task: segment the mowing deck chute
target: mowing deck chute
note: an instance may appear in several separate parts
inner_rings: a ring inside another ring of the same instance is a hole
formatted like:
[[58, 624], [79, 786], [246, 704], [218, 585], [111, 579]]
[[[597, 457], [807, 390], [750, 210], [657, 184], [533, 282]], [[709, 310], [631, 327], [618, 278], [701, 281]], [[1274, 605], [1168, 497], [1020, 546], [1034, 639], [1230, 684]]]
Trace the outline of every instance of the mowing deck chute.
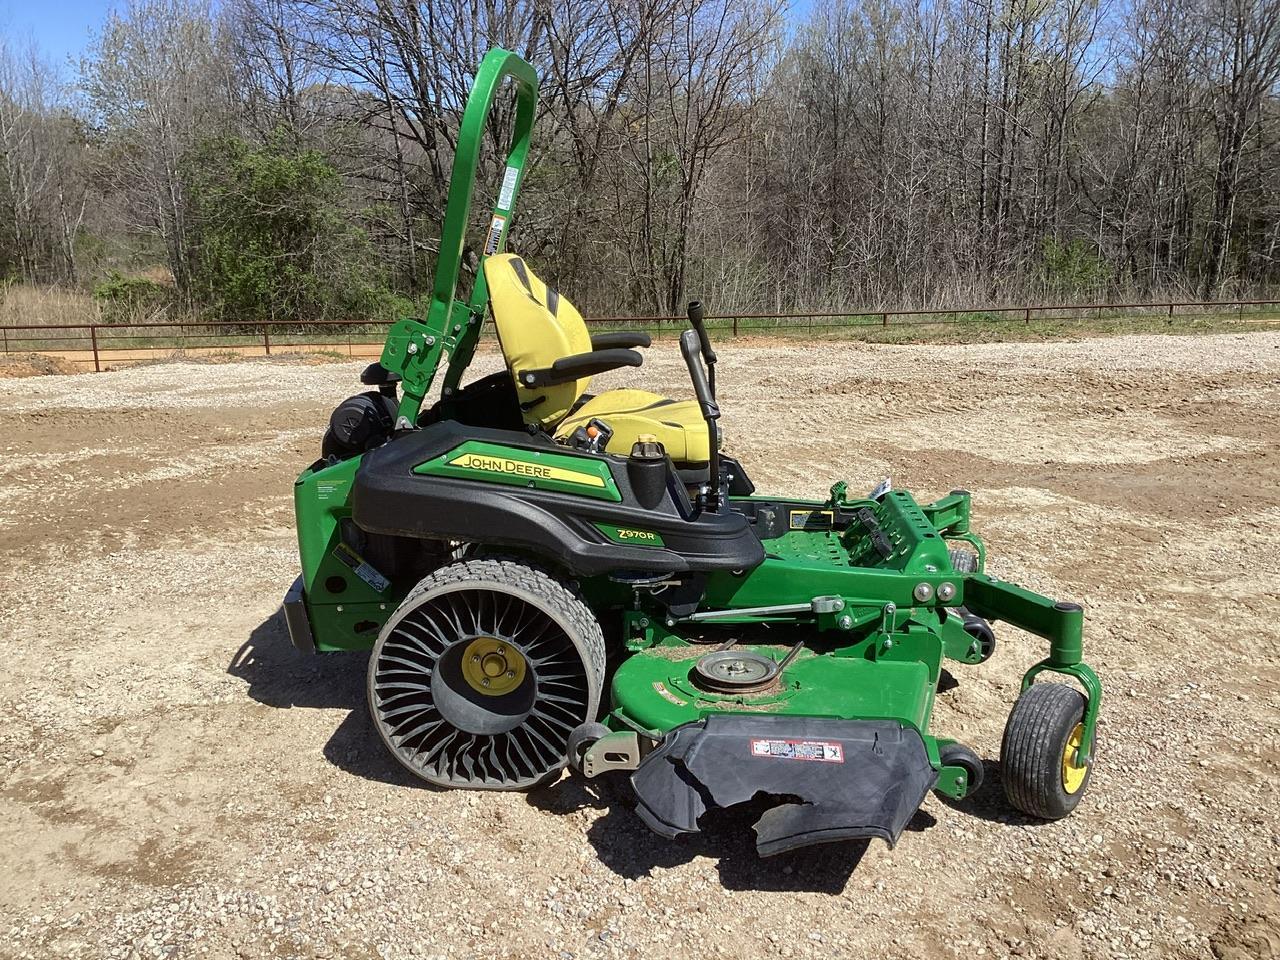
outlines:
[[700, 831], [699, 822], [710, 813], [758, 799], [776, 800], [756, 822], [757, 848], [764, 857], [807, 845], [849, 839], [880, 838], [892, 846], [938, 778], [919, 732], [893, 720], [843, 720], [797, 716], [717, 713], [673, 729], [630, 777], [639, 802], [637, 813], [652, 830], [668, 838]]

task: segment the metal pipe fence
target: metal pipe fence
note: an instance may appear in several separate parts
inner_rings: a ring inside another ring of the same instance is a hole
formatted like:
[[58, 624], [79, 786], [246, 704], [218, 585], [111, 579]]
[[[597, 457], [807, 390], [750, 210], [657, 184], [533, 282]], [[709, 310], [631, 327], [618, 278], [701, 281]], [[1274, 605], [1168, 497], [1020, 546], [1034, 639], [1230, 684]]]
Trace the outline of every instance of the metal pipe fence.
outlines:
[[[183, 352], [226, 352], [268, 355], [298, 348], [333, 351], [353, 356], [376, 356], [390, 322], [363, 319], [302, 321], [162, 321], [129, 325], [96, 323], [0, 325], [0, 347], [4, 353], [53, 353], [101, 371], [104, 361], [127, 363]], [[796, 334], [829, 336], [839, 331], [883, 331], [889, 328], [947, 325], [1021, 325], [1160, 318], [1166, 320], [1204, 318], [1280, 324], [1280, 300], [1248, 300], [995, 306], [892, 310], [856, 310], [778, 313], [744, 312], [706, 316], [708, 327], [733, 337], [755, 334]], [[587, 324], [643, 329], [657, 336], [677, 336], [687, 321], [683, 315], [585, 317]]]

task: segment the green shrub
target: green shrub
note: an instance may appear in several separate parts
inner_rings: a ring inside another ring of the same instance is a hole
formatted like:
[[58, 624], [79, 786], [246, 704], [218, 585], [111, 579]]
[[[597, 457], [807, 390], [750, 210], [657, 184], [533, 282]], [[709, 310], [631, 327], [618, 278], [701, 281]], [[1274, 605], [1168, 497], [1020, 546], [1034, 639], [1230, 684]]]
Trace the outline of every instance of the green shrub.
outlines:
[[167, 305], [171, 298], [171, 291], [163, 285], [147, 278], [134, 276], [126, 276], [112, 269], [104, 279], [93, 288], [93, 296], [100, 306], [103, 322], [114, 324], [138, 322]]
[[1070, 299], [1101, 294], [1106, 288], [1110, 272], [1105, 262], [1098, 254], [1093, 244], [1079, 237], [1066, 243], [1047, 237], [1043, 243], [1041, 271], [1046, 290], [1053, 294]]
[[340, 207], [342, 185], [338, 173], [320, 152], [300, 149], [286, 137], [277, 137], [263, 145], [253, 145], [237, 137], [221, 137], [203, 141], [188, 159], [186, 170], [194, 217], [196, 242], [191, 271], [192, 296], [225, 320], [271, 320], [350, 319], [381, 315], [391, 305], [381, 266], [373, 254], [365, 234]]

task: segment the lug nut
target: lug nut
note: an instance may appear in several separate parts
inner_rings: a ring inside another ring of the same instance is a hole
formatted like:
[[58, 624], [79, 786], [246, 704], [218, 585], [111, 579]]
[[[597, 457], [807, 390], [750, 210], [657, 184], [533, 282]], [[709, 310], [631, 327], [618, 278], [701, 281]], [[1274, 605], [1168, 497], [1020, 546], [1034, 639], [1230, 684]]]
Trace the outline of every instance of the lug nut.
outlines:
[[918, 602], [925, 603], [932, 599], [934, 592], [932, 585], [927, 582], [922, 582], [917, 584], [913, 591], [913, 596]]
[[950, 582], [944, 582], [938, 585], [937, 592], [938, 599], [945, 603], [951, 601], [955, 596], [957, 591], [955, 585]]

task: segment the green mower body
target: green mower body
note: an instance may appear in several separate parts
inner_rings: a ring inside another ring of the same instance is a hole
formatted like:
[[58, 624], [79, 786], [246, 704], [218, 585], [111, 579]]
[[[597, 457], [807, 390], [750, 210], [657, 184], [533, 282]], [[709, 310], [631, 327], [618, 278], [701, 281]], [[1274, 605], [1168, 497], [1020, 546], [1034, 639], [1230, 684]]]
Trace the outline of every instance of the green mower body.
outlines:
[[[970, 531], [970, 495], [959, 490], [927, 505], [887, 485], [858, 497], [838, 482], [823, 502], [759, 494], [742, 463], [714, 449], [702, 473], [671, 461], [652, 438], [639, 437], [629, 455], [607, 453], [593, 436], [568, 442], [523, 424], [507, 371], [461, 385], [487, 311], [483, 271], [465, 302], [454, 299], [483, 122], [504, 78], [515, 80], [516, 130], [482, 257], [502, 251], [527, 153], [537, 91], [533, 71], [513, 54], [493, 50], [481, 66], [462, 124], [433, 300], [426, 318], [398, 321], [364, 382], [376, 388], [335, 410], [324, 456], [297, 478], [295, 497], [302, 573], [285, 600], [293, 643], [309, 653], [370, 648], [369, 701], [380, 737], [405, 768], [438, 785], [491, 789], [527, 789], [557, 776], [566, 763], [585, 776], [629, 771], [641, 819], [664, 836], [694, 832], [707, 811], [764, 799], [768, 808], [756, 826], [761, 853], [854, 836], [895, 841], [930, 789], [957, 799], [978, 789], [985, 766], [972, 749], [930, 731], [934, 701], [946, 662], [977, 666], [995, 650], [991, 621], [1003, 621], [1046, 640], [1046, 656], [1028, 670], [1006, 733], [1003, 760], [1006, 794], [1024, 811], [1052, 819], [1076, 807], [1092, 767], [1101, 684], [1081, 659], [1083, 612], [986, 575], [983, 542]], [[698, 310], [681, 345], [712, 437], [717, 439], [714, 362]], [[440, 399], [425, 410], [422, 404], [447, 356]], [[1032, 683], [1045, 672], [1059, 674], [1073, 685]]]

